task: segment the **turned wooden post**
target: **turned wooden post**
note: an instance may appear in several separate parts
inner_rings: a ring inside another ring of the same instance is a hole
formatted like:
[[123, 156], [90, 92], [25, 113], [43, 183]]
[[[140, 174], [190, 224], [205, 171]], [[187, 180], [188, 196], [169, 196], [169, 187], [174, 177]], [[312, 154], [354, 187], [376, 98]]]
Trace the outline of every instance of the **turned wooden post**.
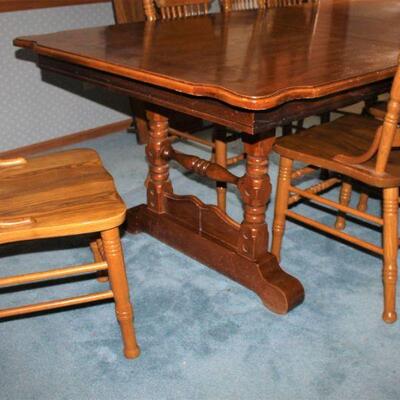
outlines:
[[106, 231], [101, 232], [103, 243], [104, 252], [109, 268], [108, 267], [111, 288], [114, 295], [115, 307], [116, 315], [120, 325], [124, 346], [124, 353], [127, 358], [136, 358], [140, 353], [140, 349], [137, 344], [133, 320], [133, 308], [130, 301], [129, 288], [126, 275], [123, 255], [118, 228], [114, 228]]
[[268, 155], [272, 148], [275, 139], [272, 137], [260, 140], [254, 143], [245, 143], [245, 153], [247, 153], [246, 166], [246, 173], [239, 181], [238, 185], [244, 204], [244, 218], [241, 225], [238, 243], [238, 252], [243, 255], [251, 259], [256, 259], [265, 254], [267, 250], [268, 242], [268, 228], [265, 219], [266, 208], [271, 192], [271, 186], [268, 174]]
[[169, 177], [169, 169], [168, 162], [163, 156], [165, 149], [169, 146], [168, 137], [168, 118], [154, 112], [148, 110], [147, 115], [149, 122], [150, 129], [149, 136], [149, 142], [146, 147], [146, 154], [149, 165], [149, 175], [147, 181], [147, 204], [150, 209], [157, 213], [165, 213], [164, 194], [165, 192], [172, 193], [172, 186]]
[[366, 212], [368, 207], [368, 197], [369, 199], [368, 193], [367, 193], [361, 192], [363, 193], [360, 193], [359, 201], [357, 207], [358, 210], [364, 212]]
[[280, 254], [283, 236], [284, 234], [286, 218], [286, 212], [288, 207], [289, 193], [289, 188], [291, 181], [292, 160], [287, 158], [281, 157], [279, 171], [278, 185], [276, 194], [274, 218], [273, 225], [273, 233], [271, 251], [277, 258], [280, 262]]
[[[225, 168], [227, 167], [227, 152], [226, 133], [226, 129], [223, 127], [217, 126], [214, 133], [215, 137], [215, 162], [219, 165]], [[216, 187], [217, 185], [217, 205], [222, 211], [226, 212], [226, 198], [227, 186], [225, 182], [217, 182]]]
[[398, 199], [399, 189], [397, 188], [385, 188], [383, 191], [383, 217], [384, 221], [383, 230], [383, 242], [384, 252], [383, 273], [384, 295], [384, 305], [383, 318], [385, 322], [390, 323], [395, 322], [397, 318], [396, 309], [396, 295], [397, 273], [398, 236]]
[[[348, 206], [351, 198], [352, 187], [351, 183], [344, 181], [343, 182], [340, 191], [339, 199], [339, 203], [342, 205]], [[339, 230], [343, 230], [345, 228], [346, 224], [346, 214], [342, 211], [338, 211], [338, 214], [336, 218], [335, 228]]]

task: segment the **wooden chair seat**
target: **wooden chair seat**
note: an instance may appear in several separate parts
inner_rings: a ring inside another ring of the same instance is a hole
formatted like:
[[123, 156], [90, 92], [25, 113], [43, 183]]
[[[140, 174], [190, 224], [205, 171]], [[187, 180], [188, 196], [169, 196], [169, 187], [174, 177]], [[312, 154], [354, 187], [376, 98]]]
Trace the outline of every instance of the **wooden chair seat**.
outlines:
[[282, 137], [276, 141], [274, 150], [282, 156], [300, 161], [322, 168], [341, 173], [365, 183], [379, 187], [391, 187], [400, 185], [400, 154], [396, 151], [392, 151], [384, 174], [375, 173], [376, 156], [361, 165], [349, 165], [336, 161], [335, 157], [339, 154], [355, 157], [366, 152], [374, 138], [376, 131], [382, 123], [373, 119], [355, 115], [347, 115], [332, 122], [313, 127], [296, 135]]
[[2, 183], [0, 190], [0, 243], [40, 238], [82, 234], [90, 232], [110, 229], [120, 225], [125, 219], [125, 206], [115, 190], [113, 179], [103, 167], [100, 159], [95, 151], [87, 149], [78, 149], [29, 159], [29, 163], [0, 169], [0, 179]]

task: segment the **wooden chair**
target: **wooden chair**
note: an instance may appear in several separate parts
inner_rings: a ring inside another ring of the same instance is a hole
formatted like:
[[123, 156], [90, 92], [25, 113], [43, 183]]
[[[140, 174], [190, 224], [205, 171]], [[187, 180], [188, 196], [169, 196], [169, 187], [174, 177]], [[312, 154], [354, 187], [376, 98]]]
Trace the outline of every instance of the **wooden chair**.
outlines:
[[113, 179], [103, 167], [100, 159], [95, 151], [87, 149], [78, 149], [28, 159], [20, 158], [0, 160], [0, 178], [2, 185], [0, 192], [0, 244], [7, 244], [16, 242], [76, 235], [98, 233], [100, 237], [92, 242], [91, 247], [95, 257], [94, 263], [4, 277], [0, 278], [0, 288], [97, 272], [104, 274], [108, 272], [110, 289], [96, 293], [10, 308], [0, 309], [0, 318], [4, 318], [108, 299], [114, 299], [117, 318], [120, 324], [124, 348], [124, 353], [127, 358], [136, 358], [140, 351], [136, 341], [133, 323], [133, 310], [130, 302], [128, 284], [125, 271], [123, 254], [119, 234], [119, 226], [124, 222], [126, 209], [124, 204], [115, 189]]
[[[391, 150], [400, 146], [400, 133], [398, 126], [400, 107], [400, 69], [398, 69], [393, 84], [386, 114], [383, 122], [362, 116], [348, 115], [329, 123], [311, 128], [297, 135], [281, 138], [275, 145], [275, 151], [281, 155], [273, 228], [272, 251], [279, 259], [286, 217], [299, 221], [383, 256], [384, 309], [383, 314], [384, 321], [391, 323], [397, 319], [395, 303], [397, 275], [398, 229], [398, 203], [400, 179], [400, 159], [398, 152]], [[383, 227], [383, 246], [378, 246], [289, 210], [289, 207], [302, 198], [305, 198], [335, 209], [340, 213], [347, 213], [377, 225]], [[383, 191], [383, 218], [378, 217], [348, 206], [351, 190], [350, 178]], [[313, 170], [315, 167], [328, 169], [339, 175], [306, 189], [300, 189], [292, 184], [291, 180], [300, 177]], [[343, 181], [339, 202], [334, 202], [318, 194]], [[294, 172], [292, 166], [294, 159], [311, 165]]]

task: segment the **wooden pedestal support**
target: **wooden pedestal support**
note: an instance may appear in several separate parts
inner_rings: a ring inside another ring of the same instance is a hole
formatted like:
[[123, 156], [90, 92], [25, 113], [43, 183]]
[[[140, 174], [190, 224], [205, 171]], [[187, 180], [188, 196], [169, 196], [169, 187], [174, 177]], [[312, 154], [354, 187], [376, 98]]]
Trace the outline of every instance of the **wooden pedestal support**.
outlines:
[[229, 244], [202, 233], [200, 226], [197, 231], [185, 224], [173, 215], [167, 214], [156, 214], [143, 204], [128, 210], [128, 231], [132, 233], [145, 232], [161, 241], [234, 280], [256, 293], [270, 310], [279, 314], [285, 314], [304, 300], [304, 290], [302, 284], [298, 280], [281, 269], [275, 257], [267, 251], [256, 260], [252, 260], [238, 254]]
[[[150, 124], [150, 136], [146, 151], [149, 168], [149, 175], [147, 179], [147, 205], [141, 205], [128, 211], [128, 231], [133, 233], [141, 231], [150, 234], [165, 243], [216, 270], [257, 293], [268, 308], [274, 312], [284, 314], [303, 301], [304, 289], [300, 282], [281, 269], [276, 258], [267, 251], [268, 239], [268, 229], [265, 219], [266, 205], [270, 197], [271, 187], [267, 173], [268, 157], [274, 138], [268, 136], [264, 138], [256, 137], [249, 139], [246, 135], [244, 144], [246, 155], [246, 174], [239, 178], [217, 164], [175, 151], [167, 139], [168, 127], [167, 117], [153, 111], [148, 113]], [[169, 177], [169, 160], [174, 160], [189, 170], [213, 180], [237, 185], [244, 203], [244, 218], [241, 224], [233, 220], [216, 206], [204, 204], [194, 196], [179, 196], [174, 194]]]

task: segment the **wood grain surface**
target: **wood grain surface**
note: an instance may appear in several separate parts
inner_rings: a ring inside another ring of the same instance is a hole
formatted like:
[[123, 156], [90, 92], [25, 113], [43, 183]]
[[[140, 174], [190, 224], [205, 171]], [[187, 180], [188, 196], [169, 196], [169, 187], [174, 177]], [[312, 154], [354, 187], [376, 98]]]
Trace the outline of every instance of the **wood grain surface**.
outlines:
[[395, 0], [344, 0], [332, 1], [328, 0], [315, 5], [271, 9], [262, 14], [255, 11], [232, 12], [228, 15], [216, 14], [180, 20], [158, 21], [101, 27], [19, 38], [14, 41], [17, 46], [30, 47], [40, 54], [82, 65], [192, 95], [213, 97], [232, 105], [253, 110], [268, 109], [290, 100], [319, 97], [392, 77], [395, 73], [400, 35], [400, 2]]

